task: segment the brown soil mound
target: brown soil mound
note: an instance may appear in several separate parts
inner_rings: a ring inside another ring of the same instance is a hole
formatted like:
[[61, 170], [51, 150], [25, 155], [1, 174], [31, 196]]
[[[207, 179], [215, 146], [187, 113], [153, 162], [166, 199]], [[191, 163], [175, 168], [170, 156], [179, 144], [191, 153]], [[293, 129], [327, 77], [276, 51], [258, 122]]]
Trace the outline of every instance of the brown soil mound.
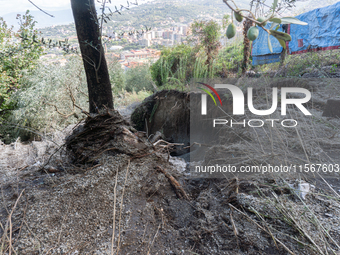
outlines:
[[147, 136], [155, 135], [158, 130], [163, 134], [168, 142], [184, 143], [184, 146], [177, 146], [177, 154], [182, 154], [188, 151], [182, 148], [190, 145], [190, 125], [189, 127], [190, 120], [189, 97], [188, 93], [172, 90], [163, 90], [152, 95], [144, 100], [142, 104], [132, 113], [131, 120], [138, 131], [139, 130], [147, 132]]
[[[185, 179], [171, 163], [167, 162], [167, 155], [155, 153], [135, 160], [128, 155], [120, 154], [102, 157], [98, 159], [99, 166], [83, 169], [84, 174], [59, 173], [53, 176], [41, 173], [37, 167], [30, 167], [17, 173], [20, 181], [13, 180], [2, 186], [3, 196], [0, 214], [3, 251], [5, 255], [12, 249], [18, 254], [118, 254], [144, 254], [287, 254], [288, 250], [296, 254], [318, 254], [317, 249], [324, 250], [324, 241], [325, 235], [320, 227], [325, 228], [335, 242], [339, 242], [339, 203], [331, 199], [327, 199], [322, 191], [318, 190], [305, 201], [299, 200], [284, 181], [276, 181], [270, 178], [250, 181], [202, 179], [193, 180]], [[173, 186], [165, 175], [156, 169], [160, 166], [169, 174], [176, 178], [190, 196], [189, 200], [177, 196]], [[339, 250], [329, 237], [329, 249]], [[11, 239], [12, 247], [8, 247]]]

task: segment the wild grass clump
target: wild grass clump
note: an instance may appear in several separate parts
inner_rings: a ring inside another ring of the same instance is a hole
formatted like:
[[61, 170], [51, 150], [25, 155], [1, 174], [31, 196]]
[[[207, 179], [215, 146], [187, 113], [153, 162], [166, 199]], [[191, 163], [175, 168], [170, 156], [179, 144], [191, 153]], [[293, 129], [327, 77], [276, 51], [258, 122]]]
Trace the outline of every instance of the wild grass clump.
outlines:
[[[339, 63], [340, 55], [340, 50], [329, 50], [327, 51], [308, 52], [303, 54], [291, 55], [287, 55], [285, 60], [283, 64], [277, 63], [268, 64], [254, 67], [254, 70], [261, 73], [276, 72], [278, 77], [301, 77], [304, 73], [309, 72], [317, 72], [320, 74], [319, 77], [326, 77], [333, 72], [338, 72], [338, 67], [340, 67], [340, 61]], [[325, 67], [331, 67], [326, 72], [322, 69]]]
[[328, 51], [308, 52], [303, 54], [295, 55], [289, 55], [286, 60], [285, 65], [286, 70], [285, 72], [287, 76], [300, 76], [307, 68], [311, 68], [320, 69], [326, 66], [332, 66], [336, 69], [339, 64], [340, 67], [340, 61], [339, 63], [340, 55], [340, 50], [330, 50]]
[[151, 67], [151, 75], [157, 86], [161, 86], [165, 88], [181, 88], [187, 84], [192, 78], [213, 78], [216, 72], [215, 61], [213, 63], [210, 71], [206, 63], [207, 58], [205, 54], [202, 50], [198, 50], [193, 47], [189, 45], [182, 44], [172, 48], [167, 48], [162, 51], [160, 59], [155, 63]]
[[162, 51], [160, 59], [151, 66], [151, 74], [153, 79], [157, 86], [168, 89], [176, 89], [183, 90], [185, 86], [189, 83], [191, 79], [203, 79], [221, 77], [230, 77], [239, 76], [241, 73], [241, 67], [243, 56], [243, 46], [241, 40], [234, 42], [221, 49], [216, 57], [212, 61], [212, 67], [210, 70], [207, 64], [207, 55], [202, 49], [189, 45], [179, 45], [173, 48], [167, 48]]
[[146, 65], [141, 65], [130, 69], [125, 72], [125, 90], [128, 92], [134, 92], [132, 91], [139, 92], [144, 90], [147, 91], [152, 91], [154, 90], [153, 81], [152, 79], [150, 70], [149, 65], [145, 64]]
[[216, 61], [216, 67], [218, 71], [217, 72], [220, 76], [225, 77], [233, 76], [237, 76], [241, 75], [242, 70], [241, 70], [243, 58], [243, 44], [241, 40], [237, 40], [231, 44], [227, 45], [223, 48], [220, 51]]

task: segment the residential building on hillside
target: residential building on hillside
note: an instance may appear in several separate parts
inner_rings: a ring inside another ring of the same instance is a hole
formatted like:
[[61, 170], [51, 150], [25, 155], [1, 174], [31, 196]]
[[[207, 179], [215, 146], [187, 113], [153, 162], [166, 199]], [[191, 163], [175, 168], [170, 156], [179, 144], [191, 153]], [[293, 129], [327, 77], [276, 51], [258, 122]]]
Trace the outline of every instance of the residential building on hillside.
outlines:
[[139, 45], [148, 47], [151, 46], [151, 40], [149, 39], [141, 39], [138, 41]]
[[174, 43], [178, 43], [176, 44], [181, 43], [182, 38], [182, 34], [178, 33], [176, 33], [173, 35], [173, 39]]
[[163, 41], [162, 39], [162, 45], [165, 46], [173, 46], [173, 40], [168, 39], [164, 39]]
[[128, 62], [123, 64], [124, 71], [126, 71], [130, 69], [136, 68], [136, 67], [144, 65], [144, 63], [140, 62]]
[[163, 39], [168, 39], [172, 40], [173, 38], [173, 31], [167, 30], [169, 31], [164, 31], [163, 34]]
[[127, 61], [131, 59], [135, 59], [152, 58], [158, 58], [160, 55], [160, 51], [152, 49], [146, 49], [144, 50], [137, 50], [125, 51], [121, 53], [120, 58], [121, 60], [125, 60]]

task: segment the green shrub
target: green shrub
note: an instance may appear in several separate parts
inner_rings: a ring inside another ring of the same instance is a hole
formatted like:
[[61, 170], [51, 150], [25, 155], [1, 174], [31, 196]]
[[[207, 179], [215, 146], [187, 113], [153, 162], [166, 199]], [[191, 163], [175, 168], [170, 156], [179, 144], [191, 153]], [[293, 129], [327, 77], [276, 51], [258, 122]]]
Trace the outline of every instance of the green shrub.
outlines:
[[243, 59], [243, 46], [242, 41], [237, 41], [231, 45], [228, 45], [220, 50], [219, 54], [216, 61], [216, 68], [220, 71], [218, 72], [223, 72], [224, 77], [230, 73], [240, 73]]
[[216, 74], [215, 61], [214, 60], [210, 72], [206, 63], [207, 58], [204, 50], [188, 45], [182, 44], [172, 48], [167, 48], [163, 49], [160, 59], [155, 62], [151, 67], [151, 75], [157, 86], [167, 86], [180, 88], [184, 86], [193, 78], [203, 78], [212, 77]]
[[171, 48], [165, 48], [162, 50], [160, 59], [155, 62], [151, 67], [151, 74], [153, 79], [156, 83], [157, 86], [161, 86], [167, 84], [170, 78], [180, 79], [182, 81], [186, 79], [186, 71], [191, 68], [190, 66], [194, 61], [194, 55], [193, 48], [189, 45], [181, 44]]
[[221, 36], [220, 31], [221, 28], [217, 22], [213, 20], [207, 21], [194, 21], [191, 26], [192, 37], [191, 41], [195, 44], [197, 48], [204, 51], [206, 58], [205, 64], [207, 65], [209, 70], [212, 70], [213, 66], [213, 62], [217, 55], [221, 46], [220, 41]]
[[116, 95], [124, 89], [125, 89], [126, 84], [125, 81], [125, 76], [124, 71], [121, 67], [121, 65], [118, 61], [118, 59], [112, 56], [108, 55], [109, 56], [106, 56], [108, 68], [109, 73], [110, 77], [111, 86], [113, 94]]
[[148, 65], [143, 65], [127, 70], [125, 74], [126, 78], [126, 88], [125, 86], [126, 91], [131, 92], [133, 91], [138, 92], [142, 90], [151, 91], [155, 90], [154, 89], [152, 83], [154, 81], [152, 81], [150, 69]]
[[16, 15], [20, 25], [19, 30], [15, 32], [12, 27], [8, 27], [5, 21], [0, 16], [0, 116], [4, 117], [3, 113], [8, 112], [7, 110], [13, 109], [14, 105], [10, 102], [11, 94], [20, 88], [21, 80], [24, 72], [31, 72], [35, 67], [39, 58], [43, 53], [43, 49], [37, 40], [38, 32], [34, 28], [36, 23], [31, 15], [30, 15], [28, 10], [24, 15]]
[[53, 63], [49, 64], [41, 63], [32, 73], [28, 74], [22, 78], [22, 88], [13, 94], [11, 101], [15, 107], [7, 121], [10, 123], [14, 123], [17, 127], [13, 129], [11, 125], [5, 125], [1, 127], [1, 133], [8, 138], [6, 142], [9, 142], [19, 136], [24, 140], [28, 139], [36, 135], [26, 130], [29, 129], [48, 132], [63, 128], [68, 125], [77, 122], [80, 117], [80, 110], [73, 105], [73, 99], [75, 104], [86, 111], [88, 108], [87, 85], [82, 60], [78, 57], [71, 57], [65, 66], [61, 66]]
[[[21, 88], [14, 92], [9, 103], [15, 107], [7, 119], [0, 127], [0, 135], [5, 137], [5, 142], [11, 142], [20, 136], [23, 141], [39, 137], [34, 133], [29, 130], [41, 132], [53, 133], [56, 129], [59, 130], [71, 124], [77, 123], [84, 116], [76, 105], [85, 111], [88, 111], [88, 93], [85, 73], [82, 59], [78, 56], [70, 56], [65, 66], [57, 64], [40, 61], [36, 69], [31, 72], [25, 74], [21, 79]], [[108, 58], [108, 67], [114, 95], [115, 107], [126, 105], [133, 102], [140, 101], [152, 93], [146, 90], [153, 90], [150, 71], [147, 66], [141, 66], [126, 72], [125, 73], [117, 59], [112, 58]], [[125, 89], [125, 84], [128, 84], [129, 93]]]

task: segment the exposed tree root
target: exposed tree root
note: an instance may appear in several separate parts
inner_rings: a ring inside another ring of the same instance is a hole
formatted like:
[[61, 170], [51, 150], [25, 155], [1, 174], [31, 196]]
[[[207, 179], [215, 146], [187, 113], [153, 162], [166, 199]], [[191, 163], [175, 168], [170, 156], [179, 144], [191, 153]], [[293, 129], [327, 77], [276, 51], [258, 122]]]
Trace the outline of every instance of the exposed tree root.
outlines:
[[152, 150], [152, 146], [146, 139], [145, 135], [141, 134], [134, 129], [129, 124], [117, 111], [107, 109], [99, 114], [93, 114], [86, 119], [84, 124], [79, 126], [67, 140], [66, 145], [67, 149], [72, 152], [75, 163], [86, 164], [96, 164], [98, 159], [104, 153], [116, 154], [119, 153], [134, 156], [142, 155], [147, 153]]
[[188, 200], [190, 200], [189, 196], [186, 193], [182, 187], [179, 183], [172, 175], [168, 173], [163, 169], [161, 167], [157, 166], [156, 169], [161, 172], [168, 178], [170, 183], [173, 187], [174, 188], [176, 193], [179, 198], [184, 198]]

